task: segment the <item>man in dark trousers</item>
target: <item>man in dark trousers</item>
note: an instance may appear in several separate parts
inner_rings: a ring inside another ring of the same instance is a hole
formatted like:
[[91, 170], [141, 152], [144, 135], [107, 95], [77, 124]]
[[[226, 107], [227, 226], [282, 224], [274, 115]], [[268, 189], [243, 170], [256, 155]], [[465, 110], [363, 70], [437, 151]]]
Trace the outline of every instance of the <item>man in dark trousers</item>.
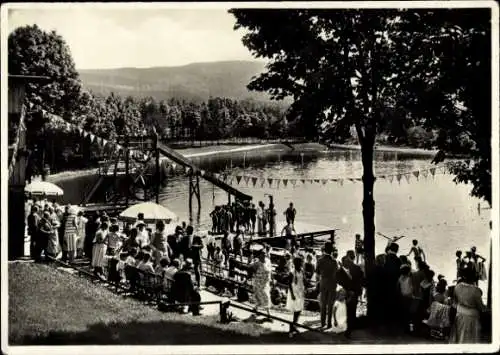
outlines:
[[384, 308], [387, 320], [390, 323], [394, 323], [397, 319], [397, 313], [393, 311], [394, 304], [397, 304], [399, 294], [398, 287], [398, 281], [400, 274], [400, 269], [402, 262], [397, 254], [399, 250], [399, 245], [396, 243], [390, 243], [385, 259], [384, 270], [384, 288], [386, 296], [384, 298], [386, 302]]
[[326, 242], [324, 248], [324, 253], [318, 261], [316, 271], [319, 282], [320, 303], [321, 327], [324, 328], [326, 324], [328, 329], [332, 327], [332, 315], [334, 300], [335, 302], [337, 284], [336, 277], [338, 267], [336, 262], [332, 255], [333, 251], [333, 244], [330, 242]]
[[354, 328], [356, 320], [356, 313], [358, 300], [362, 293], [363, 277], [363, 273], [360, 267], [353, 262], [350, 257], [346, 255], [341, 260], [341, 266], [337, 272], [337, 283], [344, 288], [347, 294], [346, 302], [347, 314], [347, 329], [345, 333], [345, 337], [350, 337], [352, 329]]
[[284, 213], [286, 217], [286, 220], [287, 224], [295, 225], [294, 224], [296, 214], [296, 210], [294, 207], [293, 203], [290, 203], [289, 207], [288, 207]]

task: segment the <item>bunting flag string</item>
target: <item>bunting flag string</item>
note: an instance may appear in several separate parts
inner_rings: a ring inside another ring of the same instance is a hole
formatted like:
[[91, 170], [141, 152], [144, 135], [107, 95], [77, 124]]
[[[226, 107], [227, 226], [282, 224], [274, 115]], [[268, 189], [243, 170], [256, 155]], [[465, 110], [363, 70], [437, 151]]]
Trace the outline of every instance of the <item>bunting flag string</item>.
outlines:
[[[251, 181], [253, 188], [259, 182], [261, 188], [268, 185], [271, 188], [280, 188], [280, 186], [287, 188], [289, 183], [295, 188], [298, 182], [302, 183], [302, 186], [317, 184], [321, 186], [325, 186], [329, 183], [335, 182], [342, 186], [346, 180], [354, 184], [364, 182], [361, 177], [354, 178], [354, 177], [322, 179], [317, 178], [309, 179], [304, 178], [296, 179], [283, 178], [263, 177], [260, 178], [246, 175], [234, 174], [217, 174], [216, 172], [215, 177], [224, 181], [235, 181], [237, 185], [240, 185], [243, 180], [247, 187]], [[433, 178], [436, 174], [441, 172], [446, 173], [448, 167], [444, 166], [434, 167], [428, 169], [418, 170], [390, 175], [386, 174], [378, 176], [383, 180], [388, 181], [392, 183], [395, 179], [400, 185], [403, 178], [409, 183], [410, 183], [413, 177], [419, 182], [421, 176], [425, 178], [429, 177], [429, 171]]]

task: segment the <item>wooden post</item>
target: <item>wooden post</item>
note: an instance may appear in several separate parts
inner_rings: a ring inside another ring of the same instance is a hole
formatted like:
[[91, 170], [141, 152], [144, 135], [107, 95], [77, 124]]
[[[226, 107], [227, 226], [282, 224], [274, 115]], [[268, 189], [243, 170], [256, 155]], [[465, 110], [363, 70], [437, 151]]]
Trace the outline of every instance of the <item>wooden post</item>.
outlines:
[[160, 185], [161, 181], [160, 172], [160, 159], [159, 146], [158, 148], [159, 142], [159, 138], [158, 133], [155, 132], [154, 147], [155, 151], [156, 167], [156, 178], [155, 185], [156, 203], [159, 204]]
[[125, 202], [127, 208], [129, 205], [130, 186], [129, 185], [131, 182], [131, 180], [129, 168], [129, 158], [130, 160], [129, 153], [129, 139], [128, 135], [126, 136], [125, 137], [125, 145], [124, 149], [125, 159], [125, 169], [126, 173], [125, 178], [125, 185], [127, 189], [125, 196]]
[[230, 206], [231, 202], [231, 195], [232, 194], [228, 193], [228, 203]]
[[201, 197], [200, 186], [200, 182], [199, 175], [197, 175], [196, 178], [196, 188], [197, 192], [198, 208], [199, 213], [201, 210]]
[[193, 177], [190, 173], [189, 178], [189, 211], [190, 217], [192, 214], [192, 199], [194, 191], [193, 190]]

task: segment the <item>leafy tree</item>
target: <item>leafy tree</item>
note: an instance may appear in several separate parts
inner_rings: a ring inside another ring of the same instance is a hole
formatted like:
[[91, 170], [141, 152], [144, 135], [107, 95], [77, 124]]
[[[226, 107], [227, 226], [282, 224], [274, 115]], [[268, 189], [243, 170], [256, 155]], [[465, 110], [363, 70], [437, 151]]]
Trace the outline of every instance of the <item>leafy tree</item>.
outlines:
[[[29, 26], [19, 27], [10, 34], [8, 40], [8, 66], [10, 74], [45, 76], [51, 79], [47, 81], [30, 82], [26, 89], [26, 105], [29, 109], [26, 115], [26, 123], [28, 131], [28, 148], [34, 152], [37, 145], [42, 146], [46, 131], [42, 129], [48, 118], [40, 113], [42, 109], [55, 114], [71, 119], [79, 108], [81, 88], [77, 71], [69, 49], [63, 38], [54, 31], [46, 32], [40, 29], [37, 25]], [[42, 152], [38, 149], [39, 155], [32, 155], [32, 161], [40, 161]], [[51, 130], [55, 126], [50, 126], [46, 129]]]
[[[368, 273], [373, 269], [375, 251], [375, 218], [373, 157], [375, 138], [384, 125], [384, 113], [387, 108], [405, 108], [408, 114], [403, 118], [411, 125], [422, 124], [457, 130], [461, 124], [449, 124], [457, 116], [447, 95], [469, 85], [467, 81], [459, 80], [458, 74], [452, 75], [453, 81], [443, 71], [468, 65], [466, 58], [441, 66], [432, 65], [436, 60], [436, 54], [439, 50], [444, 58], [454, 58], [456, 49], [462, 47], [461, 36], [450, 42], [447, 36], [438, 35], [446, 23], [438, 16], [447, 15], [448, 26], [454, 23], [450, 12], [445, 11], [409, 10], [289, 10], [235, 9], [230, 11], [236, 19], [235, 29], [244, 28], [248, 31], [243, 38], [243, 43], [256, 57], [268, 59], [267, 70], [251, 82], [248, 87], [254, 90], [267, 91], [275, 99], [294, 98], [288, 116], [302, 120], [306, 136], [313, 137], [318, 134], [328, 137], [345, 137], [351, 126], [355, 127], [361, 149], [363, 169], [363, 207], [365, 262]], [[469, 116], [460, 121], [475, 126], [478, 116]], [[483, 48], [471, 40], [476, 51]], [[447, 84], [444, 92], [437, 82]], [[421, 110], [412, 114], [417, 105]], [[469, 27], [474, 28], [469, 19]], [[439, 117], [429, 117], [439, 113]], [[472, 10], [454, 10], [467, 12]]]

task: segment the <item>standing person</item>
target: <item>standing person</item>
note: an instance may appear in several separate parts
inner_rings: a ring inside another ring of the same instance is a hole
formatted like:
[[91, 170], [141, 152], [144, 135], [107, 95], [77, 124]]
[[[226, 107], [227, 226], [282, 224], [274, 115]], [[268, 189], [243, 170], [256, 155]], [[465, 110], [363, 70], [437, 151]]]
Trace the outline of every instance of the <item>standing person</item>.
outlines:
[[296, 326], [298, 322], [300, 315], [304, 308], [305, 296], [304, 278], [303, 267], [303, 258], [294, 258], [293, 262], [294, 266], [293, 270], [290, 272], [289, 276], [288, 291], [286, 304], [286, 308], [293, 313], [293, 322], [290, 326], [289, 335], [291, 337], [298, 333]]
[[191, 257], [193, 262], [193, 266], [195, 277], [197, 284], [198, 287], [201, 287], [201, 276], [202, 262], [202, 258], [203, 242], [201, 236], [197, 235], [196, 234], [193, 238], [191, 250]]
[[56, 259], [61, 250], [61, 247], [59, 243], [58, 233], [58, 229], [59, 223], [57, 216], [54, 216], [53, 211], [51, 215], [50, 212], [44, 212], [44, 219], [46, 215], [49, 223], [46, 226], [50, 225], [50, 236], [48, 241], [47, 252], [48, 255]]
[[243, 260], [243, 240], [240, 229], [236, 233], [235, 237], [233, 239], [233, 251], [235, 258], [235, 259], [239, 257], [242, 262]]
[[355, 250], [356, 264], [358, 264], [360, 263], [360, 259], [362, 256], [364, 252], [364, 242], [362, 238], [361, 240], [361, 236], [360, 234], [356, 234], [355, 237]]
[[327, 327], [327, 329], [332, 328], [332, 318], [333, 304], [335, 300], [335, 296], [337, 284], [336, 275], [338, 267], [336, 262], [333, 257], [333, 244], [330, 242], [326, 242], [324, 246], [324, 253], [317, 262], [316, 274], [317, 273], [317, 279], [319, 282], [320, 304], [321, 322], [321, 328]]
[[296, 210], [294, 207], [293, 203], [291, 202], [289, 205], [289, 206], [284, 213], [284, 214], [286, 218], [286, 223], [289, 224], [294, 225], [294, 223], [296, 215]]
[[[476, 253], [477, 248], [474, 245], [471, 249], [471, 259], [473, 263], [475, 271], [475, 284], [477, 287], [481, 272], [481, 267], [483, 267], [486, 260], [485, 258], [480, 255]], [[481, 266], [480, 263], [484, 263]]]
[[266, 217], [265, 210], [265, 206], [264, 204], [261, 200], [259, 203], [259, 207], [257, 211], [257, 231], [259, 235], [265, 235], [266, 231], [265, 222]]
[[349, 337], [356, 324], [356, 311], [359, 298], [362, 294], [363, 274], [360, 267], [354, 263], [350, 257], [344, 256], [341, 260], [342, 267], [337, 270], [337, 282], [347, 293], [346, 303], [347, 309], [347, 328], [344, 336]]
[[207, 243], [206, 241], [207, 247], [207, 261], [211, 262], [215, 261], [215, 249], [216, 247], [214, 235], [210, 234], [208, 235], [207, 236]]
[[122, 237], [120, 233], [119, 232], [119, 226], [116, 224], [112, 224], [109, 226], [108, 241], [106, 252], [106, 256], [114, 256], [117, 252], [118, 250], [121, 246]]
[[67, 208], [67, 213], [65, 218], [64, 229], [63, 242], [62, 246], [63, 254], [62, 258], [64, 262], [65, 261], [73, 262], [75, 257], [76, 251], [77, 228], [76, 211], [74, 207]]
[[334, 327], [333, 331], [336, 333], [342, 333], [346, 334], [348, 330], [348, 307], [346, 301], [347, 295], [346, 291], [342, 288], [340, 288], [337, 295], [333, 308], [334, 323]]
[[212, 220], [212, 234], [216, 234], [218, 231], [218, 206], [216, 206], [214, 210], [210, 213], [210, 216]]
[[461, 271], [463, 268], [463, 262], [462, 255], [462, 251], [458, 250], [456, 252], [456, 279], [458, 280], [461, 276]]
[[52, 227], [53, 227], [53, 231], [57, 240], [57, 247], [58, 251], [56, 255], [57, 256], [61, 250], [61, 242], [60, 238], [59, 231], [61, 224], [61, 222], [58, 215], [53, 207], [49, 207], [48, 210], [50, 214], [50, 219]]
[[465, 269], [463, 273], [463, 281], [455, 286], [454, 292], [454, 296], [457, 306], [457, 312], [452, 327], [450, 337], [450, 343], [474, 344], [480, 342], [481, 334], [481, 329], [480, 314], [484, 311], [485, 307], [482, 300], [482, 291], [478, 287], [474, 285], [475, 279], [474, 271], [470, 269]]
[[410, 250], [406, 256], [410, 256], [413, 252], [415, 260], [418, 258], [421, 258], [424, 262], [426, 261], [426, 257], [424, 252], [422, 248], [418, 245], [418, 240], [414, 239], [412, 242], [412, 246]]
[[30, 213], [27, 217], [27, 231], [30, 238], [30, 254], [32, 258], [36, 259], [37, 251], [41, 248], [37, 248], [36, 245], [38, 239], [39, 227], [40, 220], [39, 211], [37, 206], [32, 206]]
[[77, 215], [76, 221], [77, 227], [77, 258], [79, 258], [83, 257], [84, 249], [85, 245], [86, 223], [87, 225], [88, 219], [83, 215], [83, 211], [79, 211]]
[[135, 228], [136, 228], [140, 225], [138, 224], [142, 224], [146, 225], [144, 218], [144, 213], [138, 213], [137, 219], [133, 226]]
[[94, 213], [86, 224], [85, 227], [84, 253], [87, 258], [91, 259], [92, 257], [93, 242], [95, 235], [97, 232], [99, 228], [99, 216], [95, 213]]
[[[54, 238], [54, 234], [52, 225], [50, 221], [50, 216], [48, 212], [44, 212], [39, 222], [38, 227], [38, 234], [37, 239], [35, 243], [35, 261], [41, 261], [41, 253], [44, 252], [46, 256], [50, 256], [55, 258], [58, 252], [57, 247], [57, 239]], [[55, 245], [50, 244], [50, 242], [55, 243]], [[51, 246], [49, 250], [49, 245]]]
[[95, 236], [93, 243], [92, 258], [91, 265], [94, 269], [94, 274], [102, 279], [103, 275], [103, 269], [105, 265], [105, 258], [107, 243], [108, 226], [107, 222], [102, 222]]
[[148, 231], [144, 228], [146, 227], [145, 223], [141, 222], [140, 221], [137, 225], [138, 234], [137, 235], [136, 240], [140, 247], [141, 248], [142, 248], [150, 244], [150, 239]]
[[384, 309], [387, 315], [386, 320], [390, 322], [393, 322], [397, 320], [397, 314], [391, 311], [393, 305], [397, 304], [398, 296], [398, 281], [400, 274], [401, 261], [397, 254], [399, 250], [399, 245], [395, 243], [391, 243], [388, 250], [385, 260], [384, 270], [385, 278], [385, 299], [386, 303]]
[[179, 258], [179, 257], [181, 253], [180, 246], [183, 235], [182, 227], [178, 226], [175, 229], [175, 233], [171, 235], [168, 236], [168, 243], [172, 251], [172, 258], [174, 259]]
[[191, 257], [192, 248], [193, 242], [193, 234], [194, 230], [192, 226], [190, 225], [185, 228], [185, 234], [182, 238], [180, 244], [180, 250], [184, 260], [186, 260]]
[[224, 260], [226, 267], [229, 259], [229, 256], [232, 250], [231, 240], [229, 238], [229, 233], [226, 231], [224, 231], [224, 234], [221, 240], [221, 247], [222, 253], [224, 256]]
[[[270, 313], [270, 295], [271, 289], [270, 285], [271, 279], [271, 275], [272, 271], [267, 262], [265, 253], [261, 250], [257, 261], [251, 265], [253, 272], [253, 288], [255, 299], [255, 308], [256, 312], [259, 308], [263, 308], [267, 312], [268, 316], [267, 321], [272, 321], [269, 317]], [[254, 319], [257, 317], [253, 313], [250, 319]]]
[[401, 275], [398, 280], [399, 300], [399, 311], [401, 320], [404, 327], [412, 330], [413, 326], [414, 316], [412, 309], [414, 304], [414, 298], [412, 274], [410, 266], [406, 264], [402, 264], [400, 268], [401, 268]]
[[255, 206], [255, 204], [251, 204], [251, 206], [249, 210], [249, 215], [251, 227], [251, 231], [252, 235], [255, 234], [255, 229], [257, 218], [257, 210]]
[[154, 264], [158, 265], [161, 259], [166, 259], [169, 264], [171, 259], [172, 261], [173, 254], [168, 243], [168, 238], [166, 234], [165, 227], [165, 223], [161, 220], [156, 223], [156, 230], [154, 234], [151, 242], [151, 246], [153, 250], [153, 256]]

